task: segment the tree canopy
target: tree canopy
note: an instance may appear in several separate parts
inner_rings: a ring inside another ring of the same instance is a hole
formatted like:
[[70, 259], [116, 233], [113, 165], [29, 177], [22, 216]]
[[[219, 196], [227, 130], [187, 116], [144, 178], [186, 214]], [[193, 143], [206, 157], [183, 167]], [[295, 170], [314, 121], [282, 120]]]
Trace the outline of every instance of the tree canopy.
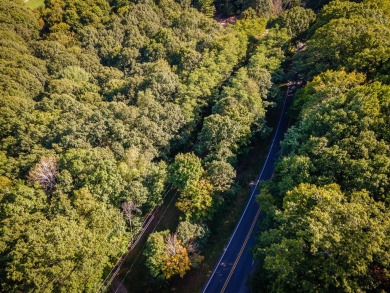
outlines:
[[265, 184], [258, 198], [265, 214], [265, 218], [255, 251], [260, 265], [253, 277], [253, 287], [262, 292], [304, 291], [309, 292], [379, 292], [389, 290], [389, 223], [388, 219], [390, 162], [388, 125], [390, 93], [388, 74], [389, 8], [374, 1], [331, 1], [318, 12], [315, 23], [308, 29], [306, 45], [294, 56], [290, 76], [304, 85], [295, 93], [292, 109], [294, 124], [288, 131], [282, 143], [281, 157], [277, 163], [273, 179]]
[[[274, 0], [209, 1], [137, 0], [45, 0], [43, 6], [31, 11], [22, 0], [2, 0], [0, 7], [0, 291], [91, 292], [96, 289], [139, 231], [147, 215], [162, 203], [165, 194], [172, 189], [178, 194], [175, 204], [179, 211], [180, 222], [178, 228], [150, 234], [144, 253], [151, 277], [164, 281], [183, 276], [203, 259], [200, 251], [210, 233], [207, 227], [241, 183], [236, 178], [238, 164], [255, 138], [259, 141], [272, 132], [266, 122], [269, 110], [281, 104], [281, 88], [290, 76], [303, 86], [296, 94], [291, 113], [294, 124], [286, 135], [274, 178], [260, 197], [270, 227], [263, 229], [257, 249], [265, 288], [271, 291], [317, 290], [323, 288], [348, 291], [385, 290], [388, 279], [388, 216], [386, 210], [389, 203], [389, 105], [390, 7], [386, 1], [307, 1], [305, 9], [300, 1]], [[217, 22], [229, 16], [235, 25]], [[320, 263], [325, 264], [321, 269], [309, 269]]]
[[[23, 1], [4, 0], [0, 4], [0, 208], [0, 257], [1, 291], [90, 292], [95, 290], [138, 231], [149, 212], [162, 203], [164, 193], [169, 182], [181, 192], [177, 204], [185, 222], [176, 233], [151, 237], [146, 255], [156, 256], [157, 266], [151, 259], [148, 264], [152, 276], [168, 279], [176, 275], [182, 276], [201, 260], [197, 247], [205, 238], [207, 229], [203, 221], [210, 220], [235, 179], [236, 157], [250, 141], [253, 133], [267, 133], [264, 113], [273, 100], [267, 101], [272, 75], [280, 66], [283, 56], [278, 35], [287, 35], [275, 29], [263, 40], [267, 20], [261, 18], [243, 19], [235, 26], [224, 27], [212, 18], [218, 7], [211, 1], [116, 1], [46, 0], [43, 5], [33, 11], [28, 9]], [[221, 133], [215, 132], [216, 124], [221, 123]], [[231, 136], [228, 127], [237, 127]]]
[[283, 205], [283, 211], [276, 214], [275, 219], [278, 224], [278, 228], [264, 232], [256, 252], [261, 258], [262, 264], [267, 271], [267, 280], [270, 284], [268, 288], [272, 291], [333, 291], [354, 292], [362, 290], [385, 289], [385, 285], [382, 278], [388, 274], [389, 246], [388, 236], [389, 222], [389, 213], [383, 203], [376, 202], [364, 191], [347, 194], [343, 194], [338, 186], [334, 184], [321, 187], [307, 184], [300, 184], [285, 195]]

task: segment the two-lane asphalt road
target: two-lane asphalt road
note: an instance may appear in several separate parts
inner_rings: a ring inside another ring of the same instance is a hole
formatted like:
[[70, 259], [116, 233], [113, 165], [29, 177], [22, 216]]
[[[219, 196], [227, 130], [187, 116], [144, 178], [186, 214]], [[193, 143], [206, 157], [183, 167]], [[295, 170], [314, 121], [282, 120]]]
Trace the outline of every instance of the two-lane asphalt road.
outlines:
[[291, 95], [290, 88], [288, 88], [283, 106], [273, 140], [271, 145], [265, 162], [258, 176], [245, 209], [228, 243], [213, 272], [203, 290], [203, 293], [213, 293], [222, 292], [233, 293], [250, 292], [247, 283], [248, 276], [254, 271], [255, 262], [250, 249], [255, 243], [255, 236], [258, 229], [257, 221], [261, 220], [260, 209], [256, 201], [256, 196], [258, 192], [257, 188], [260, 181], [269, 180], [272, 176], [276, 159], [280, 150], [280, 142], [283, 138], [288, 126], [288, 119], [286, 112], [291, 103]]

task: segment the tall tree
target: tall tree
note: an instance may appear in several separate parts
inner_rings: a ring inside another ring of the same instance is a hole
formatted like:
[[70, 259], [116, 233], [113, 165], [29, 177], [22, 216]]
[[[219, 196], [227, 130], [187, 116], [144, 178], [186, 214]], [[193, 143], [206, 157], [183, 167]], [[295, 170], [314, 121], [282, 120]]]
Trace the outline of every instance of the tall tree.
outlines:
[[162, 280], [167, 280], [176, 275], [183, 277], [189, 269], [203, 259], [200, 256], [191, 252], [191, 247], [186, 243], [182, 243], [175, 234], [171, 234], [169, 230], [159, 232], [155, 232], [150, 235], [147, 241], [144, 254], [147, 258], [146, 264], [149, 269], [151, 275], [156, 278]]
[[201, 12], [210, 17], [213, 17], [215, 12], [214, 0], [196, 0], [196, 5]]
[[275, 292], [286, 291], [333, 291], [354, 292], [362, 290], [385, 290], [388, 285], [385, 277], [388, 273], [389, 251], [389, 243], [387, 235], [390, 227], [389, 214], [383, 203], [376, 202], [364, 191], [354, 193], [346, 195], [341, 192], [339, 186], [334, 184], [321, 187], [307, 184], [302, 184], [286, 194], [283, 204], [283, 209], [275, 214], [275, 220], [280, 227], [262, 233], [260, 240], [260, 246], [256, 252], [260, 257], [266, 276], [258, 272], [257, 277], [266, 280], [267, 285], [264, 290]]
[[170, 173], [170, 179], [175, 186], [176, 187], [183, 191], [189, 186], [196, 184], [203, 174], [204, 170], [201, 164], [201, 160], [193, 153], [188, 153], [184, 154], [180, 153], [175, 157], [175, 161], [170, 167], [171, 172]]

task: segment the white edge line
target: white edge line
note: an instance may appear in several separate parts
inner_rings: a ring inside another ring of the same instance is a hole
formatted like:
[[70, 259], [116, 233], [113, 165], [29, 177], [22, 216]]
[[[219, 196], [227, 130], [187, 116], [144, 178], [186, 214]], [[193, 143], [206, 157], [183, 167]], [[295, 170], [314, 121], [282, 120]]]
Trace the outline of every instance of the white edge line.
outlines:
[[272, 143], [269, 149], [266, 160], [264, 163], [263, 167], [258, 177], [257, 178], [255, 186], [250, 197], [243, 213], [237, 225], [236, 226], [234, 231], [227, 245], [224, 249], [224, 251], [207, 283], [202, 292], [205, 293], [207, 288], [208, 287], [220, 264], [234, 237], [237, 230], [248, 208], [257, 189], [258, 184], [261, 177], [267, 164], [270, 154], [271, 154], [274, 143], [279, 130], [283, 115], [284, 115], [287, 98], [289, 94], [289, 92], [290, 86], [288, 86], [286, 93], [282, 110], [281, 115], [280, 114], [278, 125], [276, 129], [275, 134], [273, 138]]

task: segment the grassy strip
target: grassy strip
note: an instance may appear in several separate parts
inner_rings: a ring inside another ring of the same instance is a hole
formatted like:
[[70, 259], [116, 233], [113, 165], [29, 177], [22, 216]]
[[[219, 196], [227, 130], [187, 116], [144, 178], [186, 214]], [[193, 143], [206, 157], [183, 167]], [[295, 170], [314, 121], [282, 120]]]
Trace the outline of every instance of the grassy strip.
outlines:
[[25, 3], [28, 8], [32, 9], [42, 6], [44, 6], [44, 0], [27, 0]]

